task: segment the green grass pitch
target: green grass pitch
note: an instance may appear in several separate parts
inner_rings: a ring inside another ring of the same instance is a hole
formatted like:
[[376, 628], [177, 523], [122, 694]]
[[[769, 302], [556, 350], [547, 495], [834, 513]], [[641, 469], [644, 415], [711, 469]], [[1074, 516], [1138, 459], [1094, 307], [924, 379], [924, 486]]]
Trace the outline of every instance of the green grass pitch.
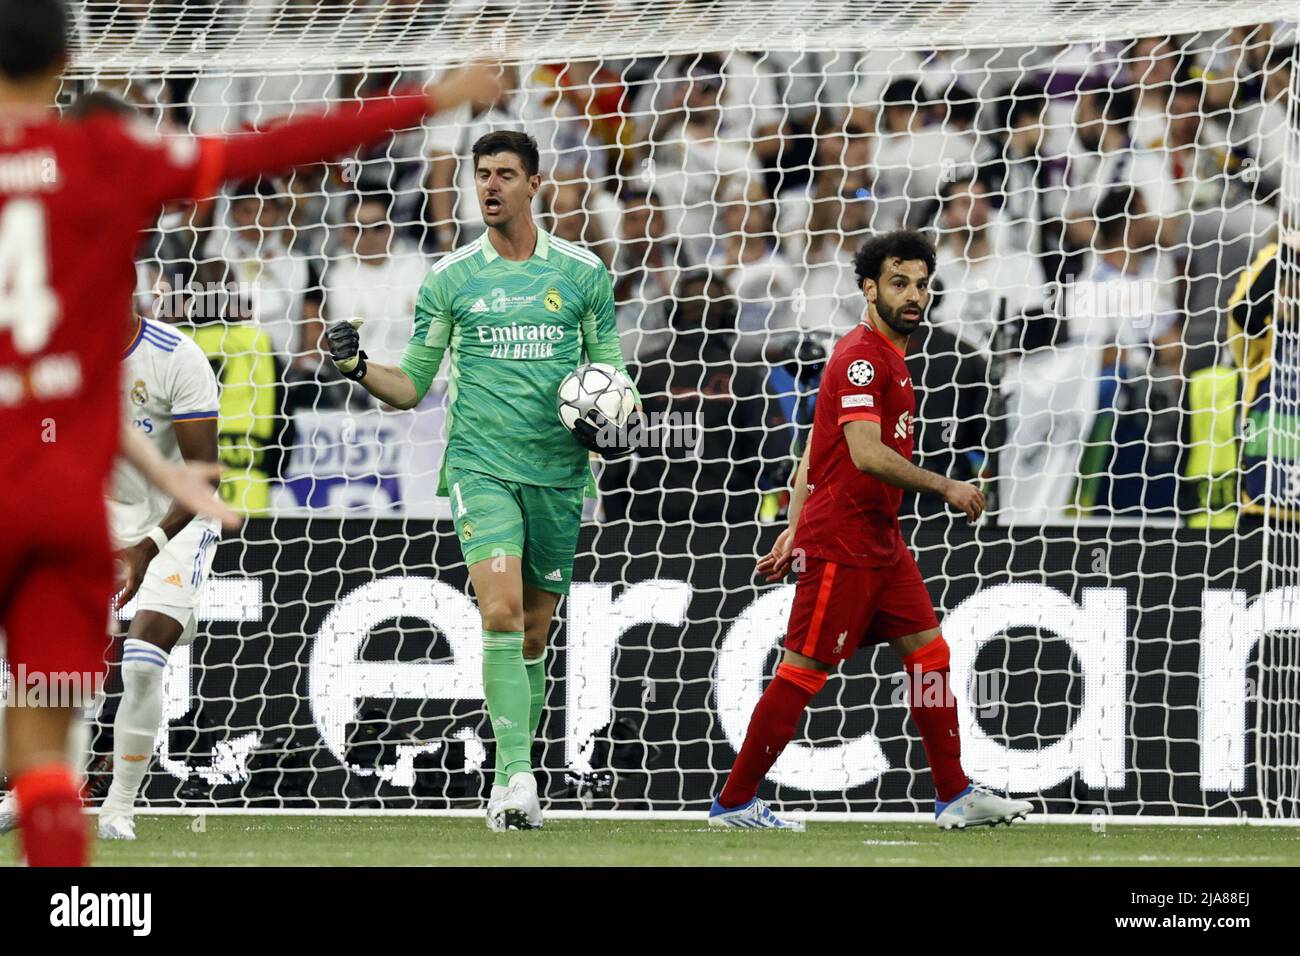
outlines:
[[[1018, 824], [1012, 827], [945, 833], [928, 824], [810, 823], [806, 833], [716, 831], [697, 821], [628, 821], [552, 820], [539, 832], [491, 833], [478, 818], [207, 816], [203, 832], [195, 832], [192, 817], [144, 816], [137, 818], [137, 842], [95, 844], [95, 860], [98, 865], [133, 866], [565, 865], [586, 866], [650, 865], [671, 866], [759, 865], [804, 866], [1016, 865], [1023, 866], [1300, 866], [1300, 829], [1283, 827], [1114, 825], [1097, 832], [1087, 825]], [[0, 838], [0, 863], [13, 864], [17, 843], [13, 835]]]

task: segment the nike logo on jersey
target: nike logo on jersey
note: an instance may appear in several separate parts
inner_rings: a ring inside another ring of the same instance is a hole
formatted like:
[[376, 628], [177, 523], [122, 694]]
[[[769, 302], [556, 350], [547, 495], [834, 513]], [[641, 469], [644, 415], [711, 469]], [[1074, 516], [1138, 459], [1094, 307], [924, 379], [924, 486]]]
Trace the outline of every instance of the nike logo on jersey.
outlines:
[[911, 381], [910, 376], [898, 382], [899, 386], [902, 387], [908, 385]]
[[483, 298], [479, 298], [473, 305], [470, 310], [471, 313], [485, 313], [489, 311], [489, 307]]

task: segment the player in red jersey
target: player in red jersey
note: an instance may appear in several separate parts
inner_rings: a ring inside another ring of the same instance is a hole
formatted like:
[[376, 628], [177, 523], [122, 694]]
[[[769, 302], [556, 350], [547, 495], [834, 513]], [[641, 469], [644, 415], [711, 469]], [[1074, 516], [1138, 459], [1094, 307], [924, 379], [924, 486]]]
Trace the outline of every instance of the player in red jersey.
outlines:
[[827, 680], [828, 672], [864, 645], [887, 643], [901, 656], [907, 674], [912, 716], [922, 737], [936, 791], [936, 819], [944, 829], [1012, 821], [1027, 815], [1032, 805], [972, 787], [961, 766], [956, 702], [948, 686], [949, 654], [922, 576], [902, 537], [898, 516], [903, 490], [936, 494], [974, 522], [986, 505], [978, 487], [921, 469], [911, 463], [916, 405], [911, 375], [904, 360], [907, 339], [924, 318], [936, 256], [932, 244], [917, 232], [901, 230], [868, 239], [855, 258], [856, 277], [868, 303], [863, 322], [838, 342], [822, 376], [810, 442], [796, 475], [787, 528], [757, 567], [771, 582], [785, 577], [798, 553], [807, 563], [799, 576], [786, 635], [784, 658], [754, 711], [741, 752], [709, 815], [711, 825], [751, 828], [802, 829], [801, 823], [780, 818], [756, 794], [760, 783], [794, 735], [800, 715]]
[[[104, 114], [62, 121], [52, 109], [67, 59], [69, 16], [62, 0], [0, 0], [0, 490], [0, 619], [12, 671], [28, 675], [95, 675], [102, 671], [109, 599], [114, 589], [112, 557], [104, 510], [105, 486], [118, 441], [121, 316], [129, 315], [134, 279], [132, 253], [166, 201], [208, 198], [223, 181], [330, 159], [469, 100], [493, 100], [499, 93], [498, 71], [480, 64], [452, 74], [424, 94], [377, 99], [288, 123], [266, 132], [222, 138], [160, 137], [134, 121]], [[7, 707], [5, 767], [18, 804], [25, 854], [30, 864], [78, 865], [86, 858], [86, 828], [65, 746], [74, 706]]]

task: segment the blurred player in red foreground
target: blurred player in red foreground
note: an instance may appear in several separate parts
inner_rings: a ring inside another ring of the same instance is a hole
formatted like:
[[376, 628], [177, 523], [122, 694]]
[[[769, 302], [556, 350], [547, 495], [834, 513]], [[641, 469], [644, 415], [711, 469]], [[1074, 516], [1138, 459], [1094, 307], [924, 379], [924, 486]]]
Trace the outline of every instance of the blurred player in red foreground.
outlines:
[[14, 675], [87, 675], [81, 699], [7, 708], [5, 768], [17, 800], [24, 854], [31, 865], [83, 865], [87, 856], [87, 830], [66, 743], [76, 706], [85, 703], [102, 670], [108, 606], [115, 584], [104, 502], [105, 487], [119, 439], [120, 359], [134, 281], [131, 253], [166, 201], [211, 197], [222, 182], [332, 158], [470, 100], [493, 100], [499, 93], [498, 70], [479, 64], [451, 74], [425, 94], [378, 99], [286, 124], [267, 132], [222, 138], [160, 137], [131, 119], [101, 114], [65, 122], [52, 109], [68, 59], [69, 16], [63, 0], [0, 0], [0, 489], [0, 626], [7, 638], [7, 658]]
[[783, 819], [756, 796], [757, 788], [794, 735], [802, 711], [825, 684], [830, 671], [863, 645], [888, 643], [902, 659], [906, 671], [912, 716], [921, 736], [935, 786], [937, 823], [945, 829], [1004, 823], [1026, 816], [1032, 805], [972, 787], [962, 768], [956, 703], [949, 686], [949, 653], [922, 576], [902, 537], [898, 516], [903, 490], [936, 494], [974, 522], [986, 506], [979, 488], [920, 468], [911, 463], [916, 404], [911, 375], [904, 361], [908, 336], [920, 325], [929, 302], [935, 248], [919, 233], [903, 230], [869, 238], [855, 257], [856, 279], [868, 302], [863, 321], [838, 342], [821, 379], [811, 439], [796, 475], [787, 528], [757, 568], [772, 581], [783, 579], [798, 552], [803, 558], [788, 626], [783, 661], [757, 704], [732, 772], [709, 813], [712, 826], [803, 830], [802, 822]]

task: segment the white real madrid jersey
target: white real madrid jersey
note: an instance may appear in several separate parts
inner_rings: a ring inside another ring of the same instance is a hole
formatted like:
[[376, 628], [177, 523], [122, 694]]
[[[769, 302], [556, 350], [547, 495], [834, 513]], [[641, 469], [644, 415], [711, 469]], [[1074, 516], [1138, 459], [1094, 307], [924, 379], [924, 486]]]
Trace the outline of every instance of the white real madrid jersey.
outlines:
[[[162, 323], [141, 319], [123, 358], [123, 386], [124, 426], [134, 428], [149, 439], [164, 459], [180, 462], [181, 458], [174, 430], [174, 422], [214, 419], [218, 416], [218, 385], [204, 352], [188, 336]], [[109, 502], [113, 533], [118, 547], [134, 544], [161, 521], [171, 504], [171, 498], [150, 484], [137, 469], [119, 458], [115, 471]]]

